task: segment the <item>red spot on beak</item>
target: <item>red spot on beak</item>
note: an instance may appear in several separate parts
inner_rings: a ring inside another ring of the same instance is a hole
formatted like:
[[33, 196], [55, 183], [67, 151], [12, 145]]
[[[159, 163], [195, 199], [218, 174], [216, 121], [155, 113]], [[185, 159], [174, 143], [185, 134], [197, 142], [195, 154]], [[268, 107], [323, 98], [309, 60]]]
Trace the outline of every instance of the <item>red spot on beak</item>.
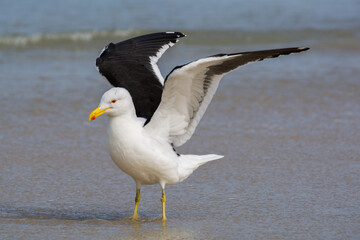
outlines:
[[95, 120], [97, 118], [94, 116], [90, 118], [92, 119], [90, 120]]

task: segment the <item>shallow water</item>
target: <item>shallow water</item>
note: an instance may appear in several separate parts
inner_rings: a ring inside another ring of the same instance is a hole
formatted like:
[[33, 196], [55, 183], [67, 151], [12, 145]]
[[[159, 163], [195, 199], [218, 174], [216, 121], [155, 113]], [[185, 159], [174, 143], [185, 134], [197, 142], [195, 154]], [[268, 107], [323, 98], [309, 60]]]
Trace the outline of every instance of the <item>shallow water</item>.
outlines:
[[[35, 12], [33, 29], [18, 27], [19, 31], [7, 31], [14, 22], [26, 27], [19, 17], [1, 29], [0, 46], [0, 159], [0, 239], [9, 239], [359, 239], [360, 233], [360, 90], [360, 48], [356, 22], [348, 21], [349, 15], [343, 18], [335, 14], [323, 19], [331, 19], [339, 24], [330, 29], [321, 19], [313, 25], [304, 18], [295, 30], [287, 29], [286, 23], [280, 31], [283, 35], [274, 37], [272, 30], [251, 32], [246, 28], [209, 30], [206, 25], [186, 30], [188, 36], [167, 52], [160, 61], [160, 68], [165, 76], [173, 67], [201, 57], [221, 52], [234, 52], [285, 46], [310, 46], [310, 51], [247, 65], [227, 75], [222, 82], [215, 97], [192, 139], [177, 151], [181, 153], [205, 154], [212, 153], [225, 155], [224, 159], [209, 163], [201, 167], [182, 183], [166, 187], [168, 222], [164, 225], [161, 221], [160, 186], [143, 186], [139, 212], [141, 219], [138, 223], [130, 220], [134, 205], [135, 185], [132, 179], [117, 168], [107, 154], [106, 117], [102, 117], [93, 122], [87, 122], [88, 114], [97, 106], [101, 96], [110, 86], [95, 70], [94, 61], [104, 44], [151, 31], [144, 29], [109, 31], [102, 35], [97, 32], [89, 38], [72, 38], [85, 29], [59, 22], [48, 37], [50, 22], [37, 23]], [[25, 38], [25, 45], [17, 42], [14, 33], [20, 34], [20, 43]], [[100, 29], [108, 23], [100, 21], [95, 30]], [[31, 34], [40, 32], [40, 40]], [[307, 29], [308, 24], [321, 29]], [[156, 29], [156, 22], [149, 27]], [[41, 26], [45, 32], [37, 31]], [[296, 12], [295, 7], [288, 14]]]
[[[161, 221], [160, 187], [156, 186], [144, 186], [139, 212], [143, 220], [135, 224], [130, 219], [135, 191], [132, 179], [120, 172], [112, 162], [106, 151], [106, 117], [90, 123], [87, 119], [88, 114], [98, 103], [100, 96], [110, 86], [97, 75], [91, 64], [96, 52], [56, 52], [60, 60], [41, 50], [25, 51], [8, 55], [8, 62], [18, 61], [21, 71], [7, 63], [1, 72], [2, 85], [1, 104], [1, 159], [0, 234], [3, 239], [13, 238], [38, 239], [51, 238], [100, 239], [137, 239], [141, 238], [186, 239], [235, 239], [239, 237], [250, 239], [264, 238], [271, 239], [356, 239], [359, 234], [359, 123], [360, 111], [359, 78], [360, 70], [356, 63], [360, 61], [360, 53], [331, 52], [314, 49], [310, 52], [270, 60], [247, 66], [230, 74], [226, 77], [192, 140], [178, 151], [185, 153], [216, 153], [226, 155], [224, 159], [204, 165], [182, 183], [167, 188], [167, 212], [169, 220], [164, 227]], [[164, 69], [177, 64], [174, 55], [186, 59], [193, 54], [190, 47], [179, 46], [166, 55], [168, 62], [162, 64]], [[337, 66], [338, 58], [343, 59], [341, 67]]]

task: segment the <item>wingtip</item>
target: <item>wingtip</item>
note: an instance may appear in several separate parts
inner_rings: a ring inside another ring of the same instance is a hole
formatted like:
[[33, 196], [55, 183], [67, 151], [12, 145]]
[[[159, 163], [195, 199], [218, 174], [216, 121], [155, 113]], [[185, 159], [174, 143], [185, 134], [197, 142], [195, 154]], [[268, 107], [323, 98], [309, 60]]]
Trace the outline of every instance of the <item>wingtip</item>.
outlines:
[[179, 34], [176, 36], [180, 38], [181, 37], [186, 37], [187, 35], [181, 32], [176, 32]]
[[184, 33], [180, 32], [172, 32], [169, 31], [165, 33], [167, 34], [176, 35], [177, 38], [186, 37], [186, 35]]
[[299, 47], [298, 49], [301, 51], [306, 51], [310, 49], [309, 47]]

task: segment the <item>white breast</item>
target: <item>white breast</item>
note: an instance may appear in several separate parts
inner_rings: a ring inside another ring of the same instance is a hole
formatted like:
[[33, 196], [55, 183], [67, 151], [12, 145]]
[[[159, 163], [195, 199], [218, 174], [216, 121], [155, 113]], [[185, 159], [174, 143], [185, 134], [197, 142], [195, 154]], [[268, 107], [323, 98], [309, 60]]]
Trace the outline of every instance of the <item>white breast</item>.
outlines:
[[111, 118], [109, 126], [109, 145], [111, 158], [120, 169], [129, 175], [137, 182], [144, 184], [154, 184], [162, 182], [169, 184], [173, 184], [179, 182], [178, 171], [178, 157], [169, 144], [161, 141], [146, 134], [140, 122], [136, 123], [127, 121], [120, 118]]

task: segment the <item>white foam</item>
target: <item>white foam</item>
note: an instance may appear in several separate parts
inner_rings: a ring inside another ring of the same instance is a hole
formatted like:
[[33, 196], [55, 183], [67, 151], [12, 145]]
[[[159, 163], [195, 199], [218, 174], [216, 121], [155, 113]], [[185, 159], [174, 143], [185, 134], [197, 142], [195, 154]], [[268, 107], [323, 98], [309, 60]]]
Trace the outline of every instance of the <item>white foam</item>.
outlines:
[[44, 43], [69, 42], [88, 42], [94, 39], [99, 37], [104, 38], [109, 36], [114, 37], [119, 37], [124, 38], [132, 35], [133, 33], [132, 31], [124, 30], [117, 30], [115, 31], [89, 31], [79, 32], [57, 33], [48, 33], [44, 34], [40, 33], [36, 33], [28, 35], [16, 35], [0, 36], [0, 45], [10, 46], [17, 47], [24, 47], [30, 45], [40, 45]]

